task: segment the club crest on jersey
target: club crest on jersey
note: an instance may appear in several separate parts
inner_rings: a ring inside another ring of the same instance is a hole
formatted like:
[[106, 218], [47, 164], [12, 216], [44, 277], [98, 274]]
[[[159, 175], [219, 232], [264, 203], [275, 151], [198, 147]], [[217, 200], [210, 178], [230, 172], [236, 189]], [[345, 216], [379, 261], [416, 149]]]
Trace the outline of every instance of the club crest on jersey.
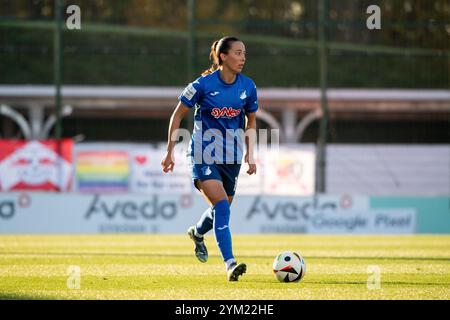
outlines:
[[241, 92], [240, 95], [240, 99], [243, 100], [247, 98], [246, 91], [247, 90], [245, 90]]
[[210, 168], [209, 167], [209, 166], [206, 167], [201, 170], [203, 170], [203, 174], [207, 176], [209, 176], [212, 172]]
[[213, 108], [211, 112], [212, 116], [214, 116], [216, 119], [224, 117], [229, 118], [233, 118], [239, 115], [241, 111], [240, 109], [235, 109], [231, 107], [225, 107], [221, 108]]

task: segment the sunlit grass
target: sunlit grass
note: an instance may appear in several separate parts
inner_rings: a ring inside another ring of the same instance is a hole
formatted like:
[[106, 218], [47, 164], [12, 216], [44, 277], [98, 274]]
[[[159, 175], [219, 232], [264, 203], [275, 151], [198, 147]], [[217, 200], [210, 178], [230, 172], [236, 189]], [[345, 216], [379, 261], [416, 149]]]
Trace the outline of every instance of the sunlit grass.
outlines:
[[[0, 236], [0, 298], [9, 299], [241, 299], [450, 299], [450, 236], [323, 236], [301, 235], [233, 235], [234, 253], [239, 261], [247, 262], [248, 272], [236, 283], [226, 282], [225, 268], [213, 237], [209, 235], [206, 240], [210, 253], [210, 260], [205, 264], [199, 263], [193, 255], [193, 245], [186, 235], [99, 235], [85, 236], [65, 235], [61, 236]], [[279, 283], [273, 275], [271, 266], [276, 254], [285, 250], [293, 250], [303, 254], [307, 265], [307, 274], [300, 283]], [[80, 267], [79, 289], [71, 289], [67, 282], [74, 275], [70, 271], [69, 266]], [[380, 271], [380, 289], [372, 289], [368, 284], [374, 277], [368, 266], [377, 266]]]

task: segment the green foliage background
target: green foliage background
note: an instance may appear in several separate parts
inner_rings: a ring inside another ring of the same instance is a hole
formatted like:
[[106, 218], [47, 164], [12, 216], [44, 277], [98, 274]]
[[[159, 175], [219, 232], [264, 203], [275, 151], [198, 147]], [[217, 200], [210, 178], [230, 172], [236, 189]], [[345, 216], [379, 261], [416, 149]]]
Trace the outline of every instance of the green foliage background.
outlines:
[[[318, 87], [317, 34], [317, 2], [310, 0], [297, 1], [249, 0], [238, 1], [196, 0], [196, 61], [188, 60], [187, 1], [171, 0], [162, 2], [153, 0], [114, 1], [110, 0], [96, 1], [79, 0], [75, 3], [81, 7], [82, 30], [64, 30], [64, 84], [75, 84], [166, 86], [184, 86], [189, 80], [189, 63], [194, 62], [197, 75], [208, 66], [209, 49], [212, 41], [228, 34], [236, 35], [245, 41], [248, 53], [247, 64], [244, 72], [253, 78], [259, 87]], [[328, 1], [329, 87], [406, 88], [448, 88], [450, 64], [449, 48], [450, 22], [450, 2], [443, 0], [425, 1], [407, 0], [367, 1], [363, 0]], [[0, 84], [49, 84], [53, 82], [53, 28], [54, 2], [49, 0], [4, 0], [0, 5]], [[366, 29], [367, 7], [371, 4], [378, 4], [382, 10], [382, 29], [371, 31]]]

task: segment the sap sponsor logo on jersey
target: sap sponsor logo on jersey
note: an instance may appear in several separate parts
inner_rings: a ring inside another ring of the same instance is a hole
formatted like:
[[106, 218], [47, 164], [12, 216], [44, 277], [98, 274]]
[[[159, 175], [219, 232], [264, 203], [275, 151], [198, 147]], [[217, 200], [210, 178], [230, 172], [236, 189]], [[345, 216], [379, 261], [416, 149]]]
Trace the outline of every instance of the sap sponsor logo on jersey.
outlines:
[[193, 84], [189, 84], [185, 89], [182, 94], [185, 97], [189, 100], [191, 100], [193, 98], [197, 91], [194, 87]]
[[178, 209], [175, 202], [171, 201], [160, 202], [160, 198], [156, 195], [151, 198], [151, 200], [139, 201], [131, 201], [133, 200], [121, 201], [117, 200], [113, 201], [108, 201], [108, 199], [102, 199], [100, 195], [95, 195], [85, 215], [85, 219], [90, 219], [95, 215], [101, 215], [111, 220], [117, 218], [117, 219], [136, 220], [140, 219], [151, 220], [159, 218], [167, 220], [174, 219], [177, 214]]
[[241, 109], [235, 109], [231, 107], [225, 107], [221, 108], [213, 108], [211, 112], [211, 115], [215, 117], [216, 119], [225, 117], [226, 118], [233, 118], [239, 115], [241, 111]]

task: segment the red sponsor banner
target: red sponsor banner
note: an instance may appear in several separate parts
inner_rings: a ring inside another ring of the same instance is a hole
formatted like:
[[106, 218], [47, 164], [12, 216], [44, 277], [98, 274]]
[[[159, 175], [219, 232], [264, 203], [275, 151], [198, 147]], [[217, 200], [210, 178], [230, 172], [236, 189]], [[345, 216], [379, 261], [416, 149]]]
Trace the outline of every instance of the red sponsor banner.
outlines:
[[59, 143], [55, 140], [35, 141], [13, 140], [0, 140], [0, 191], [31, 190], [66, 191], [70, 190], [73, 175], [72, 158], [73, 141], [70, 139], [63, 139]]

